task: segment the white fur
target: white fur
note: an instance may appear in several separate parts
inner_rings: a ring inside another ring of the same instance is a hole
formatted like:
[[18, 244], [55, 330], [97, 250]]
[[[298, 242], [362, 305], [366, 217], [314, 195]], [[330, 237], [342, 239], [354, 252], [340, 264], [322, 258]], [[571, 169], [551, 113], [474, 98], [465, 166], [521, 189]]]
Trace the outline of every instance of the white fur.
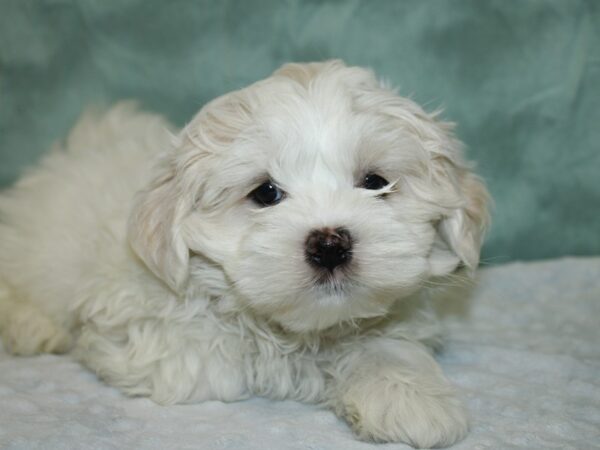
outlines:
[[[428, 280], [449, 275], [461, 264], [472, 270], [477, 266], [482, 233], [487, 221], [485, 188], [462, 158], [459, 144], [452, 136], [450, 127], [379, 83], [370, 71], [334, 62], [286, 65], [266, 80], [216, 99], [204, 107], [182, 131], [173, 136], [170, 125], [156, 115], [140, 112], [130, 104], [120, 104], [105, 113], [86, 113], [64, 142], [0, 198], [0, 325], [5, 345], [16, 354], [65, 351], [72, 345], [77, 356], [104, 379], [131, 395], [146, 395], [160, 403], [193, 402], [214, 399], [233, 401], [256, 395], [322, 403], [349, 421], [360, 438], [406, 442], [418, 447], [448, 445], [464, 436], [468, 428], [464, 412], [426, 346], [436, 339], [437, 327], [423, 305]], [[312, 228], [345, 226], [356, 239], [351, 271], [336, 282], [337, 288], [315, 284], [315, 274], [304, 258], [304, 241]], [[269, 176], [287, 193], [280, 204], [260, 209], [247, 195]], [[371, 171], [392, 182], [385, 197], [357, 185]]]

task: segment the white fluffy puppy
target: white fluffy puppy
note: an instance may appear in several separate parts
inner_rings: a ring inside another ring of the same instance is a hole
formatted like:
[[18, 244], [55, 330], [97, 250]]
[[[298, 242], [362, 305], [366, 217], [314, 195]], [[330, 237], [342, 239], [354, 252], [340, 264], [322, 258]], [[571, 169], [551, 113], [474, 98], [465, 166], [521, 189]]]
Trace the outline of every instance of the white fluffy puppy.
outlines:
[[64, 143], [0, 197], [0, 323], [4, 345], [15, 354], [74, 351], [81, 361], [109, 383], [132, 395], [145, 395], [160, 403], [240, 400], [253, 395], [321, 403], [348, 420], [359, 437], [381, 441], [402, 441], [420, 447], [449, 445], [464, 436], [468, 427], [465, 412], [426, 346], [436, 339], [437, 328], [428, 315], [413, 307], [424, 298], [428, 279], [449, 275], [459, 267], [476, 268], [486, 216], [487, 191], [463, 159], [450, 127], [378, 82], [371, 71], [334, 62], [285, 65], [267, 79], [209, 102], [175, 138], [164, 120], [123, 103], [104, 114], [85, 114]]

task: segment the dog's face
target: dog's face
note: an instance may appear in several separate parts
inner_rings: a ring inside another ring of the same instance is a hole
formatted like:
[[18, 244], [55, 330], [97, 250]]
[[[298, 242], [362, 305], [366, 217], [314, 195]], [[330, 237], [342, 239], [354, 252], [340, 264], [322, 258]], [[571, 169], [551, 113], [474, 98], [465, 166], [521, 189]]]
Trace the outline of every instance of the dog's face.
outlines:
[[385, 314], [394, 302], [419, 288], [428, 277], [448, 275], [461, 264], [473, 269], [477, 265], [482, 232], [487, 218], [485, 188], [466, 166], [447, 125], [438, 122], [412, 102], [381, 86], [369, 71], [333, 62], [285, 66], [270, 78], [207, 104], [182, 132], [174, 149], [159, 166], [159, 177], [138, 199], [130, 220], [130, 238], [134, 248], [152, 271], [177, 291], [187, 283], [211, 282], [189, 277], [188, 256], [197, 254], [221, 267], [243, 305], [297, 333], [323, 329], [342, 322]]

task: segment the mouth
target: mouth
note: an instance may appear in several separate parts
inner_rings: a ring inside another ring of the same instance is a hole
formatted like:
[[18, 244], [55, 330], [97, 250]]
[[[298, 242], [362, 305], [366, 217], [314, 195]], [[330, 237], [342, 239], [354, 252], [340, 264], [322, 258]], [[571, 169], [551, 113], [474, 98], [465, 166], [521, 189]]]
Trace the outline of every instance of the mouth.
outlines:
[[315, 275], [313, 281], [313, 286], [318, 289], [325, 292], [330, 295], [335, 294], [339, 295], [348, 292], [354, 284], [354, 283], [350, 277], [349, 271], [339, 267], [332, 270], [324, 269], [315, 271]]

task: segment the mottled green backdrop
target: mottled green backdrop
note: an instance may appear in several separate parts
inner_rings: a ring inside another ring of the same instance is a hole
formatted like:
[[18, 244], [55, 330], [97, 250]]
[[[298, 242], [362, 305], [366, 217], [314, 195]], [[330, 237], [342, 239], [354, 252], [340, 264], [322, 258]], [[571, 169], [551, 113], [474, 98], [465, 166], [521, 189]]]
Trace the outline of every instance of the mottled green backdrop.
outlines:
[[145, 107], [163, 112], [180, 125], [210, 98], [260, 79], [284, 62], [342, 58], [351, 64], [369, 66], [430, 109], [445, 106], [445, 117], [459, 123], [458, 134], [467, 143], [469, 156], [477, 161], [496, 201], [492, 229], [483, 255], [488, 262], [600, 253], [600, 1], [457, 0], [453, 1], [288, 1], [48, 0], [44, 1], [0, 0], [0, 185], [9, 185], [26, 166], [34, 162], [52, 142], [63, 136], [86, 104], [107, 103], [123, 98], [139, 98]]

